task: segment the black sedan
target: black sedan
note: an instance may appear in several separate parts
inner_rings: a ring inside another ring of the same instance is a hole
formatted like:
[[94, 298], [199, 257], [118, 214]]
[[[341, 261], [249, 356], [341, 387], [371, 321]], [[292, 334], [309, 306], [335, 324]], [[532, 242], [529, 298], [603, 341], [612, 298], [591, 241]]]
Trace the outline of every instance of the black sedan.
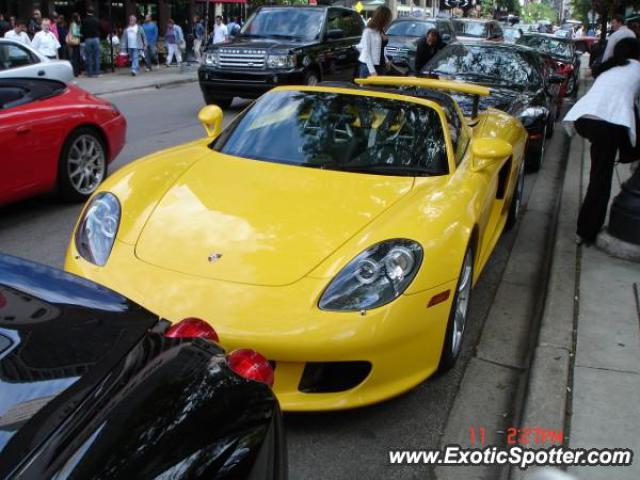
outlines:
[[566, 89], [566, 95], [570, 96], [576, 94], [579, 79], [580, 65], [580, 59], [573, 39], [558, 37], [550, 34], [532, 33], [526, 33], [517, 40], [517, 44], [529, 47], [541, 53], [549, 55], [555, 63], [556, 71], [559, 75], [565, 76], [567, 80]]
[[[510, 44], [490, 42], [452, 43], [429, 61], [422, 71], [422, 75], [434, 75], [441, 78], [457, 79], [492, 87], [492, 95], [480, 99], [480, 110], [492, 107], [505, 111], [519, 118], [529, 133], [526, 164], [529, 170], [536, 170], [540, 167], [544, 152], [545, 140], [553, 135], [557, 106], [557, 84], [563, 78], [551, 76], [545, 76], [543, 63], [539, 55], [531, 49]], [[460, 95], [453, 95], [466, 115], [471, 116], [474, 109], [474, 99]]]
[[218, 478], [283, 479], [286, 475], [285, 450], [279, 405], [268, 384], [273, 378], [272, 366], [252, 350], [238, 350], [227, 355], [218, 345], [216, 332], [202, 320], [190, 318], [172, 325], [118, 294], [100, 286], [55, 269], [0, 254], [0, 478], [40, 479], [51, 478], [106, 479], [159, 478]]

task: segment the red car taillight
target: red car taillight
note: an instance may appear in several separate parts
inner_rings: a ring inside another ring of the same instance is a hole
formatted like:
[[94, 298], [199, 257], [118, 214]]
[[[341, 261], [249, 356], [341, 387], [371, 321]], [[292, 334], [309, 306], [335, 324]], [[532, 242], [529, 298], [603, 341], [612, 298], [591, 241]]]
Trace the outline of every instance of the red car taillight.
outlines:
[[227, 356], [227, 362], [230, 368], [237, 374], [246, 379], [264, 383], [273, 387], [274, 377], [274, 370], [265, 357], [255, 351], [248, 349], [240, 349], [232, 352]]
[[209, 324], [202, 320], [197, 318], [186, 318], [173, 325], [164, 333], [165, 337], [176, 338], [203, 338], [218, 343], [219, 339], [217, 332]]

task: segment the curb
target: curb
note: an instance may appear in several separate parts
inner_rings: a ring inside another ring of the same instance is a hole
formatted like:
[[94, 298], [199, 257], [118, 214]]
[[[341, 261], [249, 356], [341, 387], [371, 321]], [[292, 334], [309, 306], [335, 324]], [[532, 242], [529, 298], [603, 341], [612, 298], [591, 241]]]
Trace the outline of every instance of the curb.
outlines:
[[[475, 354], [466, 366], [464, 375], [441, 437], [441, 447], [451, 444], [479, 448], [480, 444], [470, 445], [470, 427], [483, 428], [486, 433], [483, 446], [505, 446], [507, 439], [506, 429], [518, 424], [523, 389], [526, 384], [526, 375], [539, 326], [550, 265], [549, 252], [552, 248], [560, 202], [561, 189], [564, 179], [569, 140], [561, 129], [557, 129], [541, 170], [535, 180], [524, 215], [519, 223], [514, 242], [493, 302], [486, 316]], [[504, 467], [495, 466], [435, 467], [435, 477], [441, 480], [478, 479], [496, 479], [505, 477], [508, 472]]]
[[[528, 375], [522, 392], [524, 397], [519, 424], [519, 428], [532, 428], [539, 427], [547, 431], [563, 432], [564, 442], [546, 441], [542, 443], [531, 442], [528, 448], [544, 448], [565, 443], [568, 436], [568, 422], [570, 418], [568, 411], [571, 407], [572, 364], [575, 353], [575, 305], [577, 301], [578, 250], [574, 240], [575, 228], [580, 202], [580, 183], [583, 158], [585, 153], [584, 141], [576, 135], [572, 140], [562, 189], [557, 226], [553, 247], [551, 263], [541, 324]], [[510, 472], [509, 480], [520, 480], [526, 478], [526, 472], [513, 467]]]
[[90, 92], [93, 95], [97, 96], [129, 92], [148, 89], [158, 89], [184, 84], [193, 83], [198, 81], [197, 76], [196, 78], [192, 78], [175, 80], [166, 82], [158, 82], [150, 84], [143, 85], [131, 87], [132, 86], [126, 86], [122, 88], [117, 88], [103, 91], [101, 90]]

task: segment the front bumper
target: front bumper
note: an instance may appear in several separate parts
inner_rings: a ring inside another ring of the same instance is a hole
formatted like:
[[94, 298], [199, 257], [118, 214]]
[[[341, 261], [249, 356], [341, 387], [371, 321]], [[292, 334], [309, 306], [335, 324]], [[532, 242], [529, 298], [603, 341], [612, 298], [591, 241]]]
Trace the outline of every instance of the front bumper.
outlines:
[[[67, 254], [65, 268], [69, 271], [107, 286], [125, 295], [163, 318], [174, 321], [193, 316], [209, 321], [220, 335], [221, 343], [227, 351], [243, 347], [254, 348], [276, 364], [274, 390], [284, 411], [336, 410], [363, 406], [390, 398], [412, 388], [430, 376], [438, 367], [453, 294], [444, 302], [428, 308], [429, 302], [434, 296], [447, 290], [453, 293], [455, 279], [426, 291], [400, 297], [390, 304], [365, 312], [326, 312], [317, 308], [317, 301], [327, 284], [328, 280], [306, 278], [285, 287], [263, 287], [211, 280], [166, 270], [143, 262], [135, 257], [133, 246], [116, 241], [106, 267], [98, 267], [80, 258], [72, 241]], [[359, 384], [346, 390], [328, 393], [305, 393], [299, 388], [307, 362], [364, 362], [370, 362], [371, 370]]]
[[224, 98], [236, 97], [249, 98], [256, 98], [274, 87], [282, 85], [292, 85], [303, 84], [305, 72], [303, 69], [297, 69], [285, 71], [264, 71], [256, 72], [221, 70], [206, 66], [201, 66], [198, 71], [198, 78], [201, 90], [205, 92], [213, 93], [217, 96]]

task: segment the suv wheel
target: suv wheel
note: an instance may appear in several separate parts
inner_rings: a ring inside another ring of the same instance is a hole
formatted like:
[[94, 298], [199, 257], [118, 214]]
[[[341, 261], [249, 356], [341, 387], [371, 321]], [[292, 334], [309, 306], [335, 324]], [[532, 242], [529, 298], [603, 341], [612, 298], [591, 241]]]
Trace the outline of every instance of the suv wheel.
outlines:
[[316, 72], [312, 70], [305, 72], [304, 80], [304, 84], [309, 86], [313, 86], [317, 85], [320, 81]]
[[220, 97], [215, 95], [208, 92], [203, 92], [204, 102], [209, 105], [213, 104], [218, 106], [223, 109], [228, 109], [231, 105], [234, 97]]

